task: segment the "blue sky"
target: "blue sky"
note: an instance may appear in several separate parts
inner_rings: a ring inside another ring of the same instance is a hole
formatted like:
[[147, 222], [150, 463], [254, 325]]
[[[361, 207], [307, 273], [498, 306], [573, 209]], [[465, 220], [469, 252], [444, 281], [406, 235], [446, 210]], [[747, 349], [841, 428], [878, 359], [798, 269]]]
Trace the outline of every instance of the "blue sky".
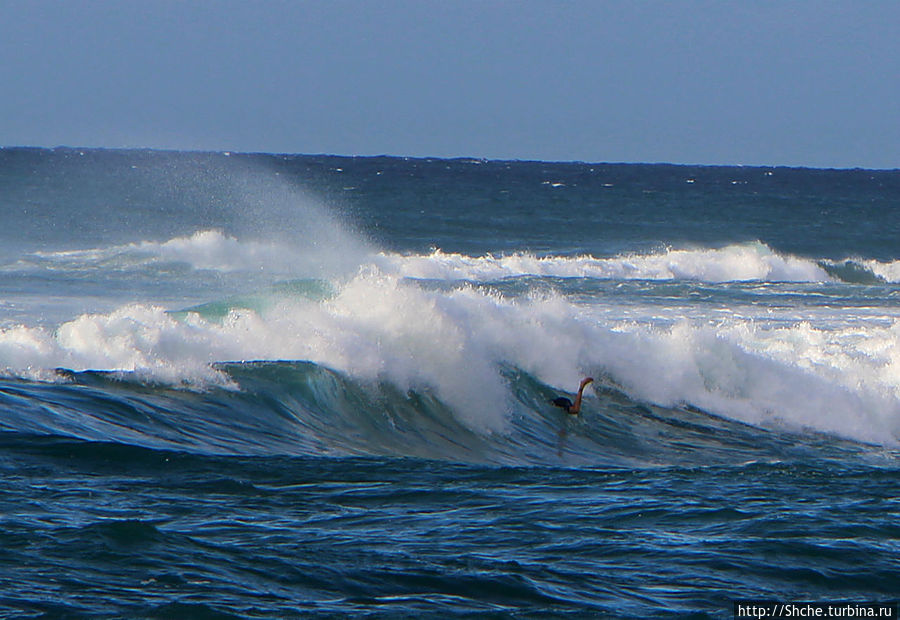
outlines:
[[279, 1], [92, 1], [0, 0], [0, 145], [135, 147], [360, 155], [457, 156], [522, 159], [900, 168], [900, 3], [895, 0], [802, 1], [489, 1]]

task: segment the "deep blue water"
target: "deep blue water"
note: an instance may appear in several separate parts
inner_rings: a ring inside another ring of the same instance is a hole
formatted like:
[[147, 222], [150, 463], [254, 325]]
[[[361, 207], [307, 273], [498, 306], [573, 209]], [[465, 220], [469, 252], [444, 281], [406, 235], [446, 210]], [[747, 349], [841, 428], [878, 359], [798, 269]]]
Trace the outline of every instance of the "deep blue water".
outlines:
[[[731, 618], [733, 599], [887, 601], [898, 599], [900, 517], [900, 172], [125, 151], [0, 149], [0, 442], [0, 616], [7, 617], [679, 617]], [[568, 415], [548, 401], [573, 394], [582, 376], [592, 376], [580, 415]]]

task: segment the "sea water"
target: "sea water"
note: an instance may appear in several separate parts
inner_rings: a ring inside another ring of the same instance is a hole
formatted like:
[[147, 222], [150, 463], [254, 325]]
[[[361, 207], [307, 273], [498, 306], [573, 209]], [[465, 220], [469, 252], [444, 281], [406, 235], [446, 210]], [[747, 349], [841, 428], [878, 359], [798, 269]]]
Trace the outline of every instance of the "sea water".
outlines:
[[[900, 171], [634, 165], [61, 149], [0, 149], [0, 616], [49, 617], [731, 617], [734, 600], [891, 601], [900, 593]], [[577, 417], [548, 402], [573, 393], [584, 376], [594, 377]]]

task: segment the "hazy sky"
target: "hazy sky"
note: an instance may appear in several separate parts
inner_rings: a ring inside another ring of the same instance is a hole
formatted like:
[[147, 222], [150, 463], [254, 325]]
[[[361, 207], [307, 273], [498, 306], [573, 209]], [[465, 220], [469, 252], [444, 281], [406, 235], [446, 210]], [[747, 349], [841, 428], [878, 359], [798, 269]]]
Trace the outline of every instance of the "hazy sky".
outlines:
[[798, 1], [492, 1], [488, 0], [250, 1], [161, 1], [0, 0], [0, 145], [140, 147], [360, 155], [459, 156], [523, 159], [898, 168], [900, 164], [900, 4], [897, 0]]

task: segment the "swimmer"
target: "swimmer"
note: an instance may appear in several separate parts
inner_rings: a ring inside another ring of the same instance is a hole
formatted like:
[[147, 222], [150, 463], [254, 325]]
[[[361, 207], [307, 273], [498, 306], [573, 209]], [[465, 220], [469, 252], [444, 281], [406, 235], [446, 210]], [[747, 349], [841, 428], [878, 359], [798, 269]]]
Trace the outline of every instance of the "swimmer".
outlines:
[[580, 412], [583, 392], [586, 386], [595, 380], [591, 377], [587, 377], [581, 381], [574, 404], [567, 397], [558, 397], [550, 401], [554, 405], [563, 409], [569, 414], [576, 415]]

